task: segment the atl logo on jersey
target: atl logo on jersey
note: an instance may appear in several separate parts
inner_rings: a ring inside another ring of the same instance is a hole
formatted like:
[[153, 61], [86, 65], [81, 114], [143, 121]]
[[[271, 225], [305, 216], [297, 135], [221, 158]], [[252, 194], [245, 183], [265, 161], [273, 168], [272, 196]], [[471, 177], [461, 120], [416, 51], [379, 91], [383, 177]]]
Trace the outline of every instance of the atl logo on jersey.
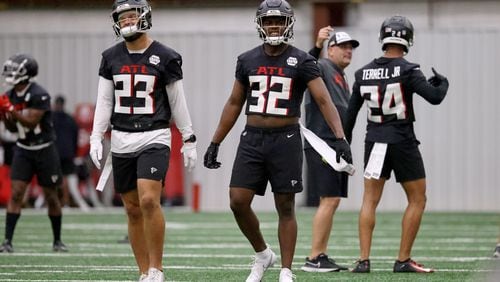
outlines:
[[272, 75], [285, 76], [284, 72], [283, 71], [283, 67], [267, 66], [259, 66], [257, 70], [257, 75]]
[[120, 73], [133, 74], [138, 74], [136, 73], [144, 74], [148, 74], [147, 66], [143, 65], [131, 64], [133, 65], [123, 65], [120, 70]]

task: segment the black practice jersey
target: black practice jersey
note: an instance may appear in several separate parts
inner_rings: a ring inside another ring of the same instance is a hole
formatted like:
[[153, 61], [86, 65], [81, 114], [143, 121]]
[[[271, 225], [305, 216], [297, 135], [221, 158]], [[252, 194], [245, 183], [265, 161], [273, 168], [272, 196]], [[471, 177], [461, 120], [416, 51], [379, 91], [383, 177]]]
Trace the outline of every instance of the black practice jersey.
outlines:
[[291, 45], [280, 55], [276, 56], [270, 56], [265, 53], [263, 44], [240, 55], [238, 58], [235, 78], [245, 86], [246, 102], [246, 115], [253, 115], [275, 116], [290, 117], [300, 117], [300, 107], [303, 97], [308, 82], [320, 76], [320, 73], [315, 58], [303, 51]]
[[18, 143], [27, 146], [34, 146], [44, 144], [55, 140], [55, 136], [51, 114], [51, 97], [45, 89], [35, 82], [32, 82], [26, 90], [24, 95], [19, 97], [16, 93], [14, 89], [8, 90], [8, 95], [11, 102], [15, 107], [16, 110], [35, 109], [45, 111], [39, 123], [32, 129], [25, 127], [18, 121], [16, 121], [16, 125], [18, 136]]
[[416, 93], [432, 104], [439, 104], [445, 97], [448, 87], [448, 82], [446, 81], [435, 87], [428, 83], [418, 64], [413, 64], [402, 58], [391, 58], [381, 57], [373, 61], [359, 70], [355, 74], [355, 81], [344, 124], [344, 129], [347, 135], [351, 134], [354, 126], [357, 114], [363, 103], [367, 104], [368, 118], [366, 141], [386, 143], [399, 143], [403, 141], [416, 139], [413, 127], [415, 116], [413, 106], [413, 93]]
[[171, 111], [166, 92], [166, 85], [176, 81], [182, 79], [182, 58], [178, 53], [155, 40], [142, 54], [129, 53], [123, 41], [103, 52], [99, 75], [114, 82], [114, 103], [111, 121], [113, 128], [121, 131], [132, 132], [148, 131], [168, 127], [171, 116]]

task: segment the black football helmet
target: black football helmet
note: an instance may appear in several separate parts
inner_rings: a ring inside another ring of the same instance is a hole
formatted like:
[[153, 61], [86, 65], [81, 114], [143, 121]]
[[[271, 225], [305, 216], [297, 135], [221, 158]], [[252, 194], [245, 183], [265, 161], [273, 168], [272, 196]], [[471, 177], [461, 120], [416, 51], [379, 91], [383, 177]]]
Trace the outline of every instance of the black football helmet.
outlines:
[[407, 54], [409, 49], [413, 44], [414, 34], [414, 29], [412, 24], [406, 17], [402, 16], [393, 16], [393, 17], [386, 19], [382, 24], [379, 35], [379, 40], [382, 44], [382, 50], [386, 50], [385, 49], [386, 44], [398, 44], [403, 46]]
[[[259, 36], [264, 42], [273, 45], [278, 45], [282, 43], [286, 43], [287, 44], [292, 42], [294, 34], [293, 33], [293, 26], [295, 22], [294, 12], [292, 8], [288, 2], [284, 0], [264, 0], [257, 9], [255, 21]], [[284, 17], [285, 19], [284, 32], [279, 36], [268, 36], [263, 26], [263, 19], [266, 17]]]
[[14, 86], [18, 84], [27, 82], [38, 74], [38, 64], [36, 60], [31, 56], [27, 54], [17, 54], [12, 56], [4, 63], [2, 75], [3, 75], [7, 84]]
[[[152, 18], [151, 7], [147, 0], [115, 0], [115, 1], [112, 7], [112, 11], [111, 15], [113, 22], [113, 29], [117, 37], [122, 37], [127, 38], [132, 37], [138, 33], [142, 33], [152, 27]], [[138, 17], [138, 21], [136, 25], [122, 28], [120, 27], [119, 18], [120, 13], [131, 10], [135, 10]]]

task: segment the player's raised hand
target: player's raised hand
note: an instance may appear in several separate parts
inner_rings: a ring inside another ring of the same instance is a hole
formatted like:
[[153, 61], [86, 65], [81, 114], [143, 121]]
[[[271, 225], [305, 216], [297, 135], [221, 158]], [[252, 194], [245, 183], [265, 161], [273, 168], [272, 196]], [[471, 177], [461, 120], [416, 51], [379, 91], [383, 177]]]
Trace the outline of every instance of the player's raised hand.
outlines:
[[217, 161], [218, 150], [220, 144], [212, 142], [211, 142], [204, 156], [204, 166], [210, 169], [216, 169], [220, 167], [221, 163]]
[[428, 82], [432, 85], [436, 87], [440, 85], [443, 81], [447, 80], [448, 79], [444, 76], [440, 74], [432, 67], [432, 71], [434, 74], [434, 76], [430, 77], [428, 80]]

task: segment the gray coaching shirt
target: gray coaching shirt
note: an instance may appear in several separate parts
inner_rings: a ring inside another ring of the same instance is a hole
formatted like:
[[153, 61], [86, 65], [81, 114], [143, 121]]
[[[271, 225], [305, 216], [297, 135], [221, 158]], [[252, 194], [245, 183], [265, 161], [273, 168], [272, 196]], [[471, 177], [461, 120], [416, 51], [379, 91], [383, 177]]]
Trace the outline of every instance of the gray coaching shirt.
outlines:
[[[345, 74], [342, 69], [337, 66], [330, 60], [326, 58], [322, 58], [318, 60], [318, 65], [320, 69], [322, 78], [327, 88], [331, 98], [337, 109], [342, 120], [344, 120], [347, 109], [350, 96], [349, 86], [347, 82]], [[326, 141], [330, 146], [336, 138], [334, 134], [326, 122], [317, 104], [311, 96], [311, 95], [308, 89], [305, 94], [306, 127], [315, 133], [319, 137]], [[304, 149], [311, 148], [310, 144], [306, 141], [304, 145]]]

